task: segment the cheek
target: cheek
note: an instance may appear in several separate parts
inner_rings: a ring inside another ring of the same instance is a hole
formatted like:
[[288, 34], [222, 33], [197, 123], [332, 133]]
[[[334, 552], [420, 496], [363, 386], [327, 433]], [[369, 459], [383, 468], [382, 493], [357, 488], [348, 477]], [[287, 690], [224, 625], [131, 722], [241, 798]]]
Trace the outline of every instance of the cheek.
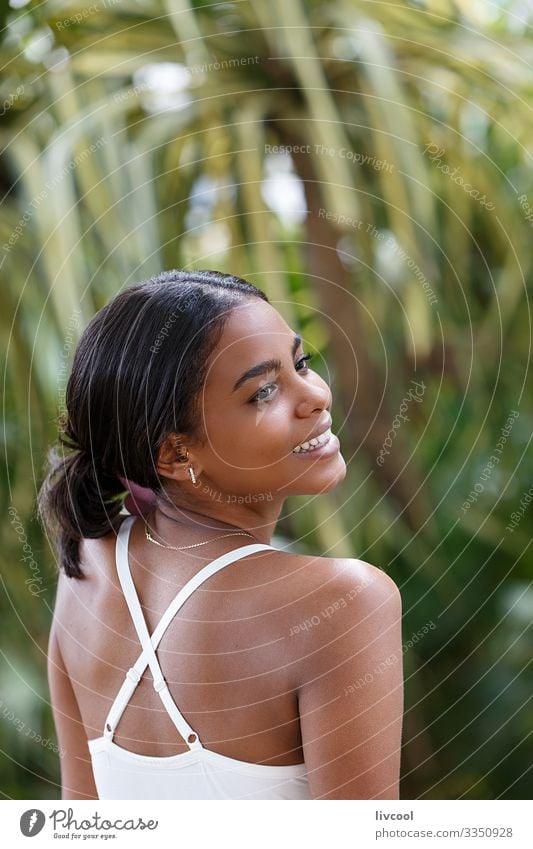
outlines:
[[250, 404], [248, 410], [244, 410], [238, 415], [219, 423], [215, 431], [217, 439], [211, 438], [210, 445], [216, 461], [232, 465], [236, 463], [243, 467], [260, 468], [262, 464], [271, 465], [281, 460], [288, 455], [291, 445], [291, 437], [288, 412], [284, 405], [263, 403], [258, 405]]
[[263, 457], [271, 463], [281, 460], [287, 456], [292, 446], [291, 439], [294, 439], [294, 429], [291, 433], [291, 417], [292, 409], [286, 403], [278, 402], [275, 406], [266, 404], [258, 406], [248, 430], [248, 450], [254, 453], [257, 458]]

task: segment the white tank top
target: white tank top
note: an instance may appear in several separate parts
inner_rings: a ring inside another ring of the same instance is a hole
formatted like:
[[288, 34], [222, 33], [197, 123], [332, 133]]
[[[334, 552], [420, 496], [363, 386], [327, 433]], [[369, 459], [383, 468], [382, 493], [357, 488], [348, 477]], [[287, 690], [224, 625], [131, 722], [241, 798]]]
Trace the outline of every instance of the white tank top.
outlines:
[[[116, 559], [119, 579], [143, 650], [135, 664], [131, 667], [106, 719], [103, 736], [88, 741], [96, 787], [100, 799], [311, 799], [305, 764], [278, 766], [252, 763], [234, 759], [204, 748], [197, 733], [191, 728], [175, 704], [162, 673], [156, 653], [159, 642], [176, 613], [199, 585], [222, 568], [252, 553], [273, 548], [265, 544], [250, 544], [226, 553], [205, 566], [179, 591], [165, 612], [153, 634], [150, 636], [132, 578], [128, 560], [128, 539], [136, 516], [129, 516], [122, 523], [117, 536]], [[131, 752], [112, 742], [115, 729], [147, 666], [153, 675], [153, 685], [179, 734], [188, 745], [189, 751], [168, 757], [146, 756]]]

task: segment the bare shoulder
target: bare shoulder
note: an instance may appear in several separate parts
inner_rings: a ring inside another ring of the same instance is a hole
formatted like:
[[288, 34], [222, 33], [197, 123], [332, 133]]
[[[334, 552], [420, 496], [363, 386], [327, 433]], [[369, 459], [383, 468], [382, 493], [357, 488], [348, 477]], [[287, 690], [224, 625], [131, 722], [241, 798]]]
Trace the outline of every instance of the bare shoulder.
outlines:
[[293, 585], [302, 598], [312, 596], [322, 604], [333, 605], [336, 612], [347, 608], [348, 603], [357, 598], [360, 606], [371, 606], [391, 600], [397, 604], [401, 604], [400, 592], [394, 580], [382, 569], [360, 559], [352, 558], [332, 558], [280, 551], [276, 551], [272, 561], [277, 568], [291, 579]]
[[285, 565], [291, 576], [288, 594], [282, 646], [284, 659], [290, 671], [290, 680], [297, 697], [303, 751], [313, 799], [398, 799], [403, 701], [403, 677], [401, 633], [401, 599], [398, 586], [385, 571], [363, 560], [350, 558], [331, 558], [287, 555]]
[[124, 514], [119, 514], [114, 521], [114, 529], [100, 538], [82, 538], [79, 544], [79, 564], [84, 577], [80, 579], [68, 578], [62, 570], [59, 571], [55, 604], [55, 618], [66, 610], [71, 611], [76, 598], [83, 595], [84, 591], [94, 593], [97, 582], [103, 577], [106, 581], [113, 578], [105, 568], [105, 564], [114, 562], [116, 542], [118, 531], [122, 523], [128, 516]]
[[330, 666], [334, 661], [353, 654], [358, 645], [369, 645], [376, 635], [388, 629], [397, 630], [401, 619], [402, 609], [400, 592], [394, 580], [383, 570], [363, 560], [348, 558], [331, 558], [278, 552], [278, 569], [287, 577], [283, 584], [285, 609], [285, 630], [299, 660], [300, 681], [309, 680], [323, 665]]
[[297, 692], [304, 757], [308, 770], [312, 798], [359, 799], [398, 798], [398, 789], [403, 699], [401, 627], [401, 596], [395, 582], [381, 569], [360, 559], [342, 558], [316, 558], [311, 567], [313, 593], [304, 600], [305, 580], [301, 582], [302, 602], [299, 619], [290, 631], [292, 655], [299, 660], [295, 665], [295, 688]]
[[100, 562], [102, 553], [109, 552], [114, 556], [118, 531], [125, 520], [129, 518], [129, 514], [120, 513], [113, 521], [113, 529], [99, 538], [84, 538], [80, 541], [79, 550], [79, 559], [82, 570], [85, 571], [84, 566], [88, 566]]

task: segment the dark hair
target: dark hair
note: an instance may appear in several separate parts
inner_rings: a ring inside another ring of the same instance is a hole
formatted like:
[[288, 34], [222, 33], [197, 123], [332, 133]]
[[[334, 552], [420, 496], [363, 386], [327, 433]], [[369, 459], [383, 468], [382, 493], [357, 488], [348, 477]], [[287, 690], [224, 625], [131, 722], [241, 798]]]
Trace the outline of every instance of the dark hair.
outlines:
[[58, 444], [49, 449], [44, 481], [38, 496], [38, 516], [54, 537], [61, 567], [68, 577], [84, 578], [79, 562], [79, 543], [82, 538], [99, 538], [114, 529], [113, 522], [121, 511], [126, 489], [119, 476], [160, 493], [163, 487], [155, 466], [159, 448], [171, 432], [189, 435], [202, 442], [205, 436], [197, 403], [205, 380], [209, 357], [220, 339], [231, 310], [249, 296], [269, 299], [254, 285], [238, 277], [211, 270], [170, 270], [121, 291], [94, 316], [79, 339], [65, 395], [66, 412], [61, 415]]

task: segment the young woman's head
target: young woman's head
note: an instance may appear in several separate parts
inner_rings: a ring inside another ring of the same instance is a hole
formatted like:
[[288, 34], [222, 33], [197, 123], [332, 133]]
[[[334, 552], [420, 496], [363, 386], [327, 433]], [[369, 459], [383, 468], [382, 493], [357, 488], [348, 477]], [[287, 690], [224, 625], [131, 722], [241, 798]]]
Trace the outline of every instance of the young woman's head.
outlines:
[[[330, 426], [331, 393], [326, 383], [308, 367], [300, 339], [268, 301], [265, 293], [243, 279], [213, 271], [175, 271], [165, 273], [119, 292], [89, 323], [78, 344], [66, 393], [66, 413], [61, 422], [60, 446], [50, 451], [50, 467], [39, 496], [39, 514], [56, 535], [60, 562], [69, 577], [83, 577], [78, 560], [79, 539], [101, 537], [111, 530], [126, 493], [120, 476], [193, 510], [239, 526], [254, 515], [259, 526], [264, 511], [278, 509], [286, 495], [321, 493], [335, 486], [347, 471], [335, 435], [323, 449], [295, 452], [294, 448]], [[188, 468], [195, 470], [196, 486], [189, 477]]]

